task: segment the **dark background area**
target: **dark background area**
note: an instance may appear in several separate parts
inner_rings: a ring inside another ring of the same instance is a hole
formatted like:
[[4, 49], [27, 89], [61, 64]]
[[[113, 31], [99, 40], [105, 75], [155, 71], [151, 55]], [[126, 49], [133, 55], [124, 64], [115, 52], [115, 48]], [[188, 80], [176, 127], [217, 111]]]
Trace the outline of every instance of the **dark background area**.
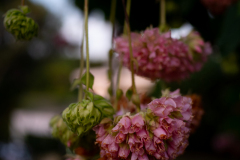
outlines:
[[[239, 71], [240, 67], [240, 2], [238, 1], [222, 9], [218, 7], [220, 11], [215, 14], [211, 7], [207, 8], [207, 4], [200, 0], [166, 0], [167, 20], [168, 25], [173, 28], [177, 28], [188, 22], [199, 32], [205, 40], [211, 42], [214, 52], [210, 57], [208, 61], [200, 72], [194, 74], [187, 80], [181, 82], [166, 84], [173, 90], [179, 88], [183, 94], [192, 93], [196, 93], [202, 96], [202, 101], [205, 112], [200, 126], [194, 134], [190, 136], [190, 144], [185, 154], [177, 159], [180, 160], [203, 160], [234, 160], [240, 159], [240, 75]], [[71, 47], [62, 40], [58, 32], [60, 25], [59, 20], [41, 6], [27, 2], [32, 11], [31, 16], [38, 22], [40, 30], [38, 37], [29, 42], [16, 42], [12, 36], [6, 32], [2, 23], [0, 23], [0, 132], [0, 159], [6, 159], [8, 153], [3, 151], [3, 146], [11, 143], [10, 128], [9, 124], [12, 111], [19, 108], [31, 109], [37, 106], [45, 105], [42, 100], [50, 101], [55, 106], [67, 106], [68, 102], [76, 100], [77, 92], [69, 92], [69, 75], [71, 71], [79, 66], [79, 60], [65, 59], [61, 51], [64, 47]], [[145, 29], [150, 26], [157, 27], [159, 22], [159, 3], [155, 0], [132, 0], [130, 21], [132, 31], [140, 31]], [[38, 156], [47, 153], [53, 152], [61, 155], [65, 155], [65, 149], [58, 141], [48, 137], [41, 137], [34, 135], [25, 136], [26, 150], [31, 159], [39, 159]], [[106, 19], [108, 19], [110, 10], [111, 0], [90, 0], [89, 4], [90, 12], [98, 8], [103, 11]], [[0, 0], [0, 15], [2, 15], [9, 9], [19, 5], [21, 1], [11, 0]], [[117, 12], [116, 16], [118, 27], [118, 32], [120, 35], [124, 20], [123, 8], [121, 0], [117, 0]], [[153, 97], [160, 97], [162, 82], [158, 81], [152, 93]], [[75, 5], [83, 10], [83, 0], [75, 0]], [[36, 53], [41, 54], [40, 58], [35, 58], [30, 55]], [[4, 18], [0, 16], [0, 22]]]

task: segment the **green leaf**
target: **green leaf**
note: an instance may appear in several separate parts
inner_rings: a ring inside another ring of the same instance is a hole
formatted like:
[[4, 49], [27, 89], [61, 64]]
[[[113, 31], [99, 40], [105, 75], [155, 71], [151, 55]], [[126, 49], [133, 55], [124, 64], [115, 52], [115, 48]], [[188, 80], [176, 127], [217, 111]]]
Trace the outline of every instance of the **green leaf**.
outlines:
[[25, 6], [20, 6], [18, 7], [22, 10], [23, 14], [26, 14], [30, 12], [30, 8], [29, 10], [28, 6], [24, 5]]
[[171, 112], [169, 117], [172, 118], [172, 117], [175, 118], [182, 118], [183, 117], [180, 111], [174, 111], [172, 112]]
[[77, 86], [78, 85], [82, 84], [81, 83], [81, 80], [79, 79], [74, 79], [73, 84], [72, 82], [71, 89], [69, 90], [73, 91]]
[[127, 97], [129, 101], [131, 100], [133, 93], [132, 87], [128, 89], [126, 93], [126, 97]]
[[84, 91], [88, 99], [92, 101], [94, 100], [94, 96], [92, 92], [85, 90]]
[[[90, 72], [89, 75], [89, 88], [91, 88], [92, 89], [94, 81], [94, 77]], [[86, 76], [87, 76], [86, 72], [82, 75], [81, 79], [81, 83], [85, 85], [86, 87]]]

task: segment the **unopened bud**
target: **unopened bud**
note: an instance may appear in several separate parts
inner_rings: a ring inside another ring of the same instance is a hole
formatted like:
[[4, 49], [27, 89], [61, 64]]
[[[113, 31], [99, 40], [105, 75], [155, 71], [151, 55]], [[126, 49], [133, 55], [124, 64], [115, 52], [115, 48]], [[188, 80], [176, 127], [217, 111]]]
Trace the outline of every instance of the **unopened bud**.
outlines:
[[89, 131], [93, 127], [99, 123], [101, 119], [101, 113], [98, 109], [94, 107], [93, 102], [92, 102], [88, 100], [83, 100], [83, 101], [78, 103], [72, 104], [67, 108], [63, 111], [62, 116], [64, 120], [68, 126], [73, 132], [77, 132], [80, 137], [82, 135]]
[[28, 17], [25, 15], [29, 10], [27, 6], [25, 6], [21, 7], [22, 11], [21, 11], [17, 9], [12, 9], [6, 12], [4, 20], [4, 25], [7, 31], [11, 33], [17, 40], [30, 40], [38, 34], [38, 26], [33, 19]]
[[124, 92], [120, 89], [118, 89], [116, 93], [117, 100], [118, 100], [122, 97], [123, 93]]
[[140, 106], [140, 99], [138, 94], [133, 94], [132, 96], [132, 100], [133, 104], [137, 105], [135, 106]]

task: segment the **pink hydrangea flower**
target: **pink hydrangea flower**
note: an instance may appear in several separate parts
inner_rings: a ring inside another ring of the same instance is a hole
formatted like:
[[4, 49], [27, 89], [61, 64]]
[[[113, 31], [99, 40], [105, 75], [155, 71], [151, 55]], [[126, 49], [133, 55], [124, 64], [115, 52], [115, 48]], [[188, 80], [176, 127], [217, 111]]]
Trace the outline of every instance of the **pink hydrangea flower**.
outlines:
[[[185, 44], [183, 40], [179, 40], [171, 38], [171, 32], [160, 33], [158, 28], [154, 28], [145, 30], [142, 34], [138, 33], [131, 33], [133, 54], [134, 59], [137, 61], [138, 65], [135, 65], [134, 69], [136, 74], [152, 79], [152, 80], [161, 79], [168, 81], [178, 81], [184, 79], [194, 72], [198, 71], [201, 66], [202, 61], [199, 62], [194, 60], [194, 58], [190, 52], [188, 44]], [[115, 49], [121, 59], [126, 67], [130, 68], [130, 57], [128, 39], [126, 36], [122, 36], [115, 39], [115, 43], [116, 45]], [[195, 49], [200, 52], [206, 51], [209, 52], [211, 51], [209, 45], [205, 44], [204, 41], [197, 41], [198, 45], [195, 45]], [[205, 45], [204, 49], [202, 49], [200, 45]], [[204, 56], [207, 54], [200, 54], [200, 56]]]
[[179, 155], [183, 153], [188, 144], [188, 139], [190, 131], [186, 124], [192, 119], [191, 108], [191, 99], [180, 95], [180, 90], [173, 91], [175, 92], [165, 91], [163, 93], [163, 97], [156, 99], [149, 103], [147, 108], [148, 109], [131, 116], [129, 113], [115, 118], [114, 122], [108, 122], [108, 124], [100, 124], [93, 128], [97, 135], [97, 142], [101, 149], [100, 156], [109, 159], [120, 160], [120, 159], [143, 160], [148, 160], [153, 158], [161, 160], [166, 160], [175, 159]]

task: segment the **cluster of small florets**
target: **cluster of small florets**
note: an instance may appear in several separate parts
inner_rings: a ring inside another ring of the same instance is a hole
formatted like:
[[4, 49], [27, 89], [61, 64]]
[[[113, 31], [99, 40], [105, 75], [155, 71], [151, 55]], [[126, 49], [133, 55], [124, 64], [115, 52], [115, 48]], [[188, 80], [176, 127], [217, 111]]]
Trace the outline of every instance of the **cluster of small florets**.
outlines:
[[178, 90], [171, 93], [167, 92], [162, 98], [153, 100], [148, 106], [147, 110], [143, 112], [140, 112], [134, 115], [126, 114], [125, 115], [116, 117], [113, 122], [110, 120], [104, 120], [98, 125], [93, 128], [97, 136], [96, 143], [98, 143], [101, 149], [101, 157], [105, 157], [108, 159], [127, 159], [131, 158], [133, 160], [147, 160], [152, 158], [161, 159], [159, 160], [175, 159], [179, 155], [183, 153], [188, 144], [188, 140], [190, 129], [186, 126], [186, 122], [192, 121], [191, 103], [192, 103], [190, 98], [181, 96]]
[[[207, 50], [202, 49], [198, 56], [200, 56], [200, 62], [198, 59], [194, 59], [194, 55], [190, 52], [192, 51], [188, 44], [181, 40], [171, 38], [171, 32], [160, 33], [158, 28], [151, 29], [147, 29], [142, 33], [131, 33], [132, 42], [132, 46], [133, 56], [135, 60], [135, 65], [134, 69], [136, 74], [149, 78], [152, 80], [161, 79], [168, 81], [178, 81], [184, 79], [189, 76], [189, 74], [200, 70], [195, 67], [197, 62], [203, 63], [201, 55], [202, 56], [206, 54], [202, 53]], [[126, 36], [122, 36], [115, 39], [115, 43], [116, 45], [115, 49], [121, 59], [126, 67], [130, 68], [130, 58], [128, 38]], [[193, 35], [194, 46], [196, 41], [196, 36]], [[186, 38], [189, 40], [192, 36]], [[202, 44], [197, 44], [198, 46]], [[193, 43], [191, 42], [191, 46]], [[201, 42], [205, 43], [204, 41]]]

